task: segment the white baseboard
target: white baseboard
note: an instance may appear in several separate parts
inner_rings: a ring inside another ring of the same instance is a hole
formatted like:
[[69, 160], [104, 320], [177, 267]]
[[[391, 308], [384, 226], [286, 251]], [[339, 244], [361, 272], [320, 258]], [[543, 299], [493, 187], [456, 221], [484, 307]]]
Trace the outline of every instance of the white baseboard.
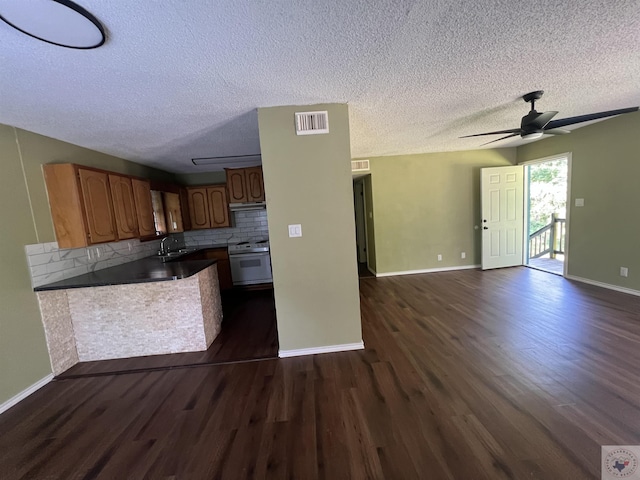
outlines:
[[0, 414], [6, 411], [36, 391], [50, 382], [54, 378], [53, 374], [49, 374], [49, 375], [38, 381], [27, 388], [13, 397], [9, 399], [0, 405]]
[[640, 296], [640, 291], [605, 283], [584, 278], [572, 275], [565, 275], [565, 278], [592, 285], [616, 291], [636, 296]]
[[303, 349], [285, 350], [279, 350], [278, 355], [281, 358], [309, 355], [347, 351], [358, 350], [364, 349], [364, 342], [362, 341], [357, 343], [333, 345], [327, 346], [307, 348]]
[[370, 273], [371, 273], [375, 276], [377, 276], [377, 275], [376, 271], [369, 267], [369, 265], [367, 265], [367, 268]]
[[473, 269], [479, 268], [482, 266], [478, 264], [476, 265], [468, 265], [448, 267], [426, 269], [391, 272], [379, 273], [375, 273], [376, 277], [381, 277], [403, 275], [421, 274], [426, 273], [431, 273], [451, 271]]

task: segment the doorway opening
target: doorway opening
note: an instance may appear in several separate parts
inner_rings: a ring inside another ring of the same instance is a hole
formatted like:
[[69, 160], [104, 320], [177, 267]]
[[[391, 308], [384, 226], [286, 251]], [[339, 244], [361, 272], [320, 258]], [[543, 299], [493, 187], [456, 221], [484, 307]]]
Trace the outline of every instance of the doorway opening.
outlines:
[[528, 234], [525, 238], [525, 262], [526, 266], [562, 276], [565, 272], [565, 265], [567, 254], [567, 203], [569, 184], [569, 175], [570, 157], [566, 155], [532, 162], [525, 166], [526, 230]]
[[[370, 175], [353, 178], [354, 212], [355, 218], [357, 258], [358, 264], [358, 274], [360, 278], [375, 276], [372, 271], [370, 252], [373, 250], [371, 228], [372, 230], [371, 200], [368, 194], [370, 191]], [[369, 218], [366, 216], [369, 211]]]

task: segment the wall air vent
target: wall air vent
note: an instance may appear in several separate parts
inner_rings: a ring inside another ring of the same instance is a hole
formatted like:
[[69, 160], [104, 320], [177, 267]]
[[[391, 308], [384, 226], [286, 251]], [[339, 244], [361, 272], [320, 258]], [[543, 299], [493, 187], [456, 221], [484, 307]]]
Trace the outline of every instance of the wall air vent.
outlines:
[[329, 133], [328, 112], [326, 111], [315, 111], [313, 112], [307, 112], [295, 113], [296, 131], [296, 135], [326, 134]]
[[369, 171], [370, 169], [370, 161], [368, 160], [353, 160], [355, 161], [351, 161], [351, 171], [354, 172]]

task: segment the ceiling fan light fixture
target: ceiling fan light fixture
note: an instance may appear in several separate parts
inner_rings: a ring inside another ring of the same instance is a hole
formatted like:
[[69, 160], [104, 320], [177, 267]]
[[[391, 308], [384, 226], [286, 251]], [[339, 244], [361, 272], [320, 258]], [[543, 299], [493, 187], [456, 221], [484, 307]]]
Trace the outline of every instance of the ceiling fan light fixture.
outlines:
[[543, 132], [541, 131], [539, 132], [534, 132], [526, 134], [521, 135], [522, 139], [528, 140], [532, 140], [540, 138], [543, 136]]
[[27, 1], [13, 0], [0, 0], [0, 19], [20, 32], [45, 42], [59, 46], [77, 49], [91, 49], [99, 47], [104, 44], [106, 37], [104, 28], [97, 18], [82, 7], [69, 0], [31, 0]]

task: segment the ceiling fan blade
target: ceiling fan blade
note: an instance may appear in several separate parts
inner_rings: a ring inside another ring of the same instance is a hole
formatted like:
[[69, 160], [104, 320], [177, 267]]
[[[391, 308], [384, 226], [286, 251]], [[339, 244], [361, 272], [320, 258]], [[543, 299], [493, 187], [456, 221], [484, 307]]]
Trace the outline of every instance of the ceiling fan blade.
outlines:
[[498, 134], [511, 133], [515, 134], [519, 134], [521, 130], [520, 128], [515, 128], [517, 129], [512, 129], [497, 131], [483, 133], [458, 137], [461, 138], [465, 138], [481, 136]]
[[561, 135], [568, 134], [572, 133], [568, 130], [560, 128], [555, 128], [553, 129], [547, 130], [543, 130], [543, 133], [545, 134], [556, 135]]
[[496, 142], [519, 135], [519, 128], [517, 133], [513, 133], [511, 134], [495, 140], [485, 143], [479, 146], [489, 145], [488, 144]]
[[548, 111], [550, 112], [545, 112], [538, 114], [535, 118], [530, 121], [527, 121], [525, 125], [522, 125], [522, 128], [527, 127], [527, 130], [539, 130], [544, 128], [558, 112], [556, 111]]
[[608, 111], [589, 114], [551, 121], [547, 125], [547, 129], [553, 129], [598, 119], [605, 118], [617, 115], [635, 112], [638, 111], [640, 107], [631, 107], [622, 109]]

